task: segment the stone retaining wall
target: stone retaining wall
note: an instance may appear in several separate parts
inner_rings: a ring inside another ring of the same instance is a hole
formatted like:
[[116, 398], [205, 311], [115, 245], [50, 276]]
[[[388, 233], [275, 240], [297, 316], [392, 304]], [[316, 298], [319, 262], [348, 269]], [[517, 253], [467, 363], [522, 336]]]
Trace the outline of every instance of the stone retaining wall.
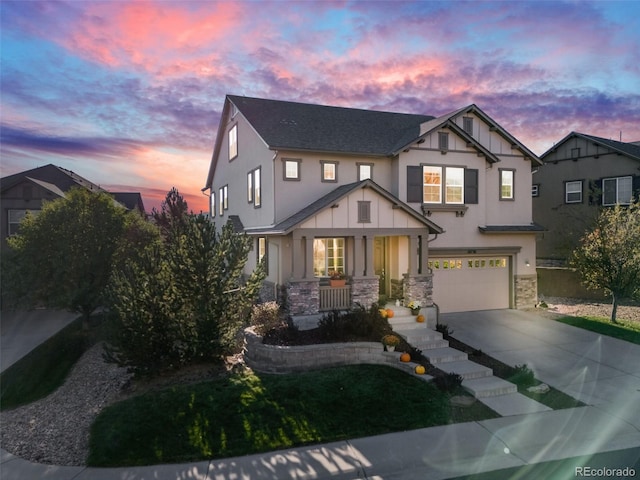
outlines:
[[280, 346], [266, 345], [262, 343], [262, 337], [254, 333], [249, 327], [244, 333], [244, 357], [247, 365], [255, 371], [280, 374], [298, 372], [328, 367], [359, 364], [376, 364], [387, 365], [407, 372], [412, 368], [399, 361], [399, 352], [385, 352], [381, 343], [375, 342], [359, 342], [320, 344], [304, 346]]

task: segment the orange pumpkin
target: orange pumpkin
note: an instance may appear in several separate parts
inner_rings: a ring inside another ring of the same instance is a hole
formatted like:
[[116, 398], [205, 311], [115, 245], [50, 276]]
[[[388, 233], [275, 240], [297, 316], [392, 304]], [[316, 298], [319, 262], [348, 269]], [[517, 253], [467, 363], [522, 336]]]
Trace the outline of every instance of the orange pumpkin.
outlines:
[[425, 367], [422, 365], [417, 365], [415, 368], [415, 373], [419, 375], [424, 375], [426, 371]]
[[418, 323], [422, 323], [425, 322], [425, 318], [423, 314], [419, 314], [416, 318], [416, 320]]
[[392, 309], [388, 308], [387, 310], [386, 308], [386, 314], [387, 318], [393, 318], [394, 316], [394, 311]]
[[404, 363], [410, 362], [411, 358], [410, 354], [405, 352], [401, 354], [400, 359], [401, 362], [406, 362]]

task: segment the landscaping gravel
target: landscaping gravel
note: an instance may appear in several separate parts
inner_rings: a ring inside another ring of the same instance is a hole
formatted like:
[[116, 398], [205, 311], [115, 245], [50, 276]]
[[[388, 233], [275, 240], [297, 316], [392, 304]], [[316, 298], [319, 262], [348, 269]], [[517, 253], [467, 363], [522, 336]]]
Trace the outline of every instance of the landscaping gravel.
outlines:
[[[85, 465], [88, 453], [90, 426], [100, 411], [112, 402], [122, 397], [124, 386], [129, 382], [130, 376], [125, 369], [103, 362], [103, 345], [98, 344], [87, 351], [77, 363], [62, 386], [48, 397], [22, 407], [0, 413], [0, 440], [3, 449], [24, 459], [39, 463], [72, 466]], [[551, 314], [609, 316], [612, 308], [607, 304], [554, 297], [544, 297], [549, 309], [536, 309], [537, 312]], [[640, 306], [619, 306], [618, 318], [640, 322]]]
[[25, 406], [0, 413], [1, 434], [0, 438], [2, 447], [8, 452], [27, 460], [38, 463], [71, 466], [85, 465], [89, 449], [89, 431], [92, 423], [100, 411], [116, 398], [130, 376], [125, 369], [103, 362], [103, 344], [98, 344], [89, 349], [80, 359], [70, 373], [64, 384], [49, 396]]

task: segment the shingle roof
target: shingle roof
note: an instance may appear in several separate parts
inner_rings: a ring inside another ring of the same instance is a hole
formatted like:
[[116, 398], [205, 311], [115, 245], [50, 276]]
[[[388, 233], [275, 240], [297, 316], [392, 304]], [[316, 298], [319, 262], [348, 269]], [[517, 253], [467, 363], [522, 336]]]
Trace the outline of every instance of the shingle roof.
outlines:
[[479, 226], [478, 229], [483, 233], [520, 233], [543, 232], [547, 230], [545, 228], [535, 223], [533, 223], [526, 225], [497, 225]]
[[431, 120], [434, 116], [387, 112], [273, 100], [229, 95], [228, 98], [247, 119], [270, 148], [376, 155], [390, 155], [403, 145], [419, 136], [421, 123]]
[[43, 181], [56, 186], [61, 190], [65, 192], [76, 186], [81, 186], [93, 191], [99, 191], [106, 192], [102, 188], [77, 174], [72, 171], [50, 164], [4, 177], [0, 181], [0, 192], [22, 181], [27, 177]]
[[274, 226], [270, 227], [253, 230], [249, 233], [287, 233], [300, 224], [336, 202], [353, 191], [359, 188], [371, 188], [410, 215], [425, 225], [431, 233], [443, 233], [442, 228], [430, 221], [413, 209], [402, 202], [370, 179], [368, 179], [339, 186], [325, 195]]

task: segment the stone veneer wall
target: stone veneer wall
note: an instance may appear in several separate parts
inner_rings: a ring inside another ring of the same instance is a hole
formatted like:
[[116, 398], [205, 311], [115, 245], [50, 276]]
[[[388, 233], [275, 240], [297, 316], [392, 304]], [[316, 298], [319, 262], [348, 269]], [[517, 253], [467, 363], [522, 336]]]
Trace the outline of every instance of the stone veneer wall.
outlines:
[[373, 304], [378, 302], [379, 294], [379, 278], [375, 275], [370, 277], [353, 277], [351, 281], [351, 298], [352, 304], [359, 304], [368, 309]]
[[262, 338], [255, 333], [249, 327], [244, 333], [244, 358], [248, 366], [256, 371], [281, 374], [305, 371], [321, 368], [357, 364], [374, 364], [387, 365], [408, 372], [412, 368], [399, 361], [399, 352], [385, 352], [381, 343], [373, 342], [358, 342], [321, 344], [302, 346], [276, 346], [262, 344]]
[[535, 307], [538, 301], [537, 288], [537, 275], [515, 275], [514, 281], [515, 285], [515, 307], [518, 309]]
[[432, 293], [433, 293], [433, 274], [421, 275], [415, 275], [405, 274], [403, 285], [405, 306], [411, 301], [419, 301], [423, 307], [433, 305]]
[[310, 280], [290, 280], [287, 286], [288, 293], [289, 311], [290, 315], [310, 315], [317, 314], [319, 310], [319, 280], [314, 279]]

